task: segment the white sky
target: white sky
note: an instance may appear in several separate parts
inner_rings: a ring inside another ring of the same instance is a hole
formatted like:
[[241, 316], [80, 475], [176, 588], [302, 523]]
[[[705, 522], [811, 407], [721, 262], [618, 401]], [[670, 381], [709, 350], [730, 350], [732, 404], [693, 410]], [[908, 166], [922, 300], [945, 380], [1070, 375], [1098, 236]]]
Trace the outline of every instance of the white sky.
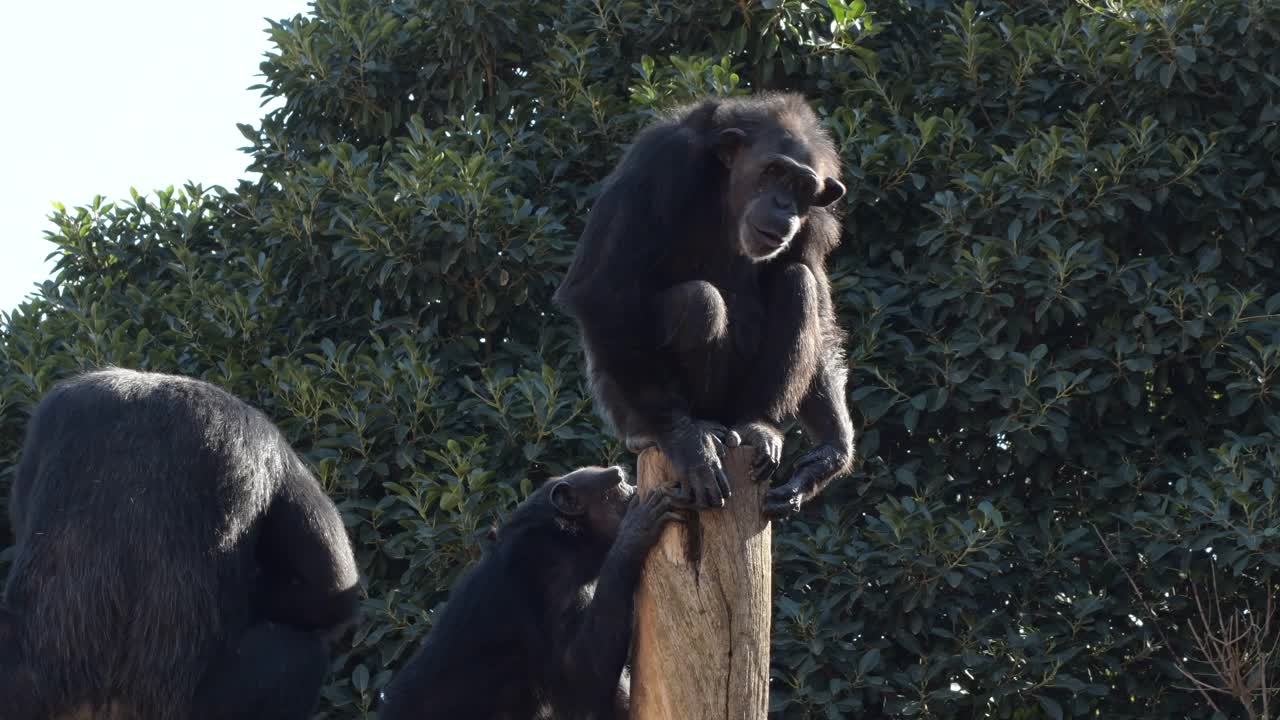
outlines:
[[265, 111], [258, 92], [245, 89], [261, 81], [258, 67], [270, 46], [265, 17], [277, 19], [308, 13], [308, 0], [223, 0], [214, 3], [191, 0], [46, 0], [6, 3], [0, 39], [0, 273], [0, 311], [10, 311], [50, 273], [43, 259], [55, 247], [43, 237], [55, 199], [70, 208], [89, 203], [94, 195], [128, 200], [130, 186], [143, 193], [188, 181], [229, 186], [244, 173], [250, 158], [236, 149], [248, 144], [234, 124], [255, 124]]

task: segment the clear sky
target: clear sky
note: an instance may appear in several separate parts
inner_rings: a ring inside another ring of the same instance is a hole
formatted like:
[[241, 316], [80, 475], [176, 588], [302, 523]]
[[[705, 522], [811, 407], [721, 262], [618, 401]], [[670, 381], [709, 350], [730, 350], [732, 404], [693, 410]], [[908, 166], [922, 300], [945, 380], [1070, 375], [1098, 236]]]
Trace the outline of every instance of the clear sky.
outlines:
[[144, 193], [188, 181], [228, 185], [244, 175], [250, 158], [236, 149], [246, 144], [235, 123], [255, 124], [264, 112], [258, 92], [245, 89], [260, 81], [258, 67], [270, 46], [263, 17], [279, 19], [309, 12], [308, 0], [223, 0], [214, 3], [191, 0], [47, 0], [6, 4], [4, 27], [0, 32], [0, 140], [0, 311], [12, 310], [50, 271], [43, 258], [55, 247], [44, 239], [55, 199], [70, 207], [89, 203], [96, 193], [110, 199], [128, 199], [130, 186]]

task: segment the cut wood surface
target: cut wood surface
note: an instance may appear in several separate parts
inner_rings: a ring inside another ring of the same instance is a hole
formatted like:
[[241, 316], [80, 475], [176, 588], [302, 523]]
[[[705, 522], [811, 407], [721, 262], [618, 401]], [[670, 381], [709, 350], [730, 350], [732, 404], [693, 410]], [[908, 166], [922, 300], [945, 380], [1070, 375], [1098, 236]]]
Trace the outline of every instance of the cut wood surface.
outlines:
[[[766, 484], [753, 482], [749, 473], [753, 449], [739, 447], [728, 452], [723, 464], [733, 492], [725, 507], [701, 512], [702, 560], [697, 570], [686, 560], [686, 529], [679, 523], [670, 523], [646, 561], [636, 601], [636, 625], [631, 685], [631, 719], [636, 720], [765, 720], [767, 714], [771, 608], [771, 532], [760, 511]], [[674, 474], [665, 457], [655, 448], [643, 452], [638, 459], [638, 489], [644, 494], [669, 482]]]

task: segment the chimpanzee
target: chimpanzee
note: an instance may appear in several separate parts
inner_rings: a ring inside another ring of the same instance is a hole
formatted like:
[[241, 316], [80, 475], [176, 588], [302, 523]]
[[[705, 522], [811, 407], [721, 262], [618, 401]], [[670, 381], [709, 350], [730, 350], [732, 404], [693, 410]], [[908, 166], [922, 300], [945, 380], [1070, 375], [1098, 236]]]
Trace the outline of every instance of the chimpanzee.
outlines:
[[496, 543], [476, 567], [457, 584], [422, 645], [386, 691], [379, 715], [383, 720], [529, 720], [546, 716], [561, 720], [620, 720], [628, 716], [628, 685], [621, 680], [631, 638], [634, 593], [645, 557], [672, 515], [668, 493], [658, 490], [638, 499], [620, 467], [586, 467], [548, 481], [521, 504], [499, 532]]
[[555, 299], [579, 323], [590, 380], [598, 408], [632, 451], [657, 444], [683, 479], [680, 504], [700, 508], [720, 506], [731, 492], [720, 462], [725, 447], [743, 443], [757, 447], [756, 479], [767, 480], [782, 457], [781, 422], [796, 416], [817, 446], [797, 460], [790, 481], [767, 492], [763, 512], [770, 518], [788, 516], [852, 466], [854, 431], [847, 405], [843, 335], [836, 323], [825, 262], [840, 240], [840, 224], [830, 208], [845, 193], [833, 144], [807, 103], [799, 95], [769, 93], [746, 98], [710, 99], [682, 108], [641, 132], [608, 179], [589, 216], [571, 265]]
[[112, 368], [81, 375], [52, 388], [31, 417], [9, 504], [17, 545], [3, 600], [15, 642], [0, 673], [5, 719], [40, 720], [78, 711], [105, 712], [107, 707], [137, 720], [264, 718], [307, 718], [314, 709], [329, 662], [329, 642], [355, 618], [359, 581], [351, 546], [336, 508], [275, 426], [260, 412], [206, 381]]

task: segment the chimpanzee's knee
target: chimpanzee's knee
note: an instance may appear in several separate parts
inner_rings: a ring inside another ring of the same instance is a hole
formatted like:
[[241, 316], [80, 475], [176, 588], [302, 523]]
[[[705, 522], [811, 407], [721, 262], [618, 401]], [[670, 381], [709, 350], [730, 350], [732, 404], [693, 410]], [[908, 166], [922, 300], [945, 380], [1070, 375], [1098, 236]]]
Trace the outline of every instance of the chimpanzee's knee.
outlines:
[[769, 337], [776, 341], [794, 337], [802, 337], [816, 340], [821, 321], [819, 300], [821, 289], [814, 274], [806, 265], [796, 262], [787, 265], [774, 277], [766, 289], [769, 320], [767, 324]]
[[275, 623], [263, 623], [250, 628], [211, 670], [201, 687], [196, 704], [197, 711], [207, 720], [227, 720], [250, 717], [266, 720], [307, 720], [314, 711], [330, 660], [327, 642], [320, 631], [306, 631]]
[[661, 319], [664, 343], [681, 352], [698, 349], [724, 341], [728, 332], [728, 310], [723, 297], [715, 286], [706, 281], [692, 281], [672, 287], [661, 294]]
[[787, 265], [780, 274], [780, 278], [774, 291], [774, 295], [779, 299], [789, 300], [793, 304], [816, 310], [819, 289], [817, 280], [813, 273], [806, 265], [796, 262]]

